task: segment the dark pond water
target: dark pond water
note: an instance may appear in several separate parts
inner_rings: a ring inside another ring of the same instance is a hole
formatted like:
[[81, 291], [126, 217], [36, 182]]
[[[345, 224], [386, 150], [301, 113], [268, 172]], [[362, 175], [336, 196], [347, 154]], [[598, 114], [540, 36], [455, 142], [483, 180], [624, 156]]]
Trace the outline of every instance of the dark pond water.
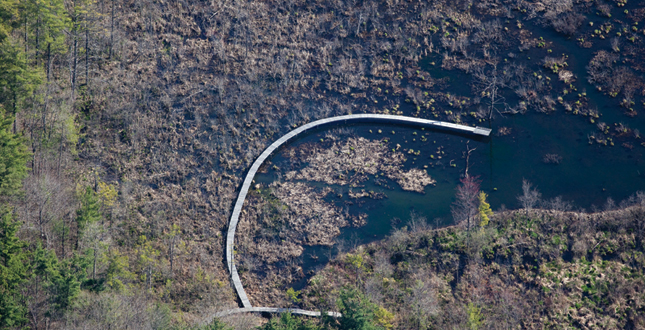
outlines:
[[[477, 149], [471, 154], [469, 174], [480, 176], [483, 190], [488, 193], [493, 209], [499, 209], [503, 203], [508, 208], [519, 208], [516, 198], [521, 192], [522, 179], [526, 178], [534, 184], [547, 200], [561, 195], [564, 200], [572, 201], [575, 206], [588, 209], [594, 206], [602, 207], [609, 196], [618, 202], [639, 190], [645, 189], [645, 163], [642, 148], [635, 148], [631, 151], [624, 148], [589, 145], [586, 136], [590, 129], [588, 123], [574, 116], [565, 114], [530, 114], [496, 119], [494, 125], [513, 127], [513, 134], [500, 137], [494, 136], [488, 141], [469, 140], [468, 147]], [[380, 239], [390, 234], [394, 227], [403, 227], [409, 220], [412, 211], [425, 218], [431, 226], [443, 226], [451, 224], [450, 206], [454, 199], [454, 193], [465, 167], [465, 161], [462, 156], [469, 139], [440, 132], [431, 132], [407, 127], [354, 125], [348, 128], [352, 135], [373, 138], [387, 137], [391, 146], [398, 144], [407, 149], [421, 150], [421, 155], [414, 157], [407, 155], [406, 168], [429, 166], [427, 173], [438, 182], [435, 186], [427, 186], [424, 194], [402, 191], [395, 182], [385, 181], [389, 188], [376, 184], [372, 176], [363, 189], [384, 193], [388, 198], [381, 200], [370, 200], [359, 206], [355, 204], [348, 209], [351, 214], [368, 213], [368, 224], [360, 228], [344, 228], [338, 239], [346, 249]], [[302, 259], [303, 270], [306, 274], [325, 265], [330, 255], [336, 254], [337, 249], [320, 246], [305, 248]], [[328, 132], [318, 131], [309, 134], [285, 147], [289, 148], [304, 143], [317, 143]], [[557, 153], [563, 157], [559, 165], [546, 164], [541, 160], [546, 153]], [[334, 204], [344, 208], [344, 202], [349, 200], [347, 196], [348, 186], [331, 186], [338, 191], [343, 192], [343, 199], [334, 198]], [[271, 170], [267, 173], [258, 175], [255, 181], [268, 183], [276, 179], [276, 173]], [[286, 168], [288, 160], [280, 153], [272, 158], [273, 163]], [[431, 158], [439, 146], [444, 152], [441, 160]], [[308, 276], [292, 286], [298, 289], [305, 285]], [[421, 142], [419, 137], [423, 134], [427, 137], [427, 142]], [[379, 129], [383, 130], [383, 134], [371, 133]], [[458, 166], [450, 166], [451, 161]], [[320, 187], [324, 184], [313, 184]]]
[[[480, 176], [482, 189], [488, 194], [493, 210], [503, 207], [518, 208], [517, 198], [524, 178], [533, 183], [542, 194], [544, 200], [559, 196], [573, 203], [574, 207], [589, 210], [603, 207], [609, 197], [618, 202], [645, 188], [645, 162], [643, 141], [632, 139], [633, 149], [622, 147], [618, 139], [614, 147], [588, 143], [587, 135], [599, 131], [588, 117], [572, 115], [559, 106], [553, 114], [543, 114], [531, 112], [524, 115], [498, 116], [489, 124], [495, 133], [499, 127], [512, 127], [512, 134], [504, 136], [493, 136], [485, 141], [469, 141], [469, 147], [476, 148], [471, 157], [470, 174]], [[363, 204], [349, 207], [349, 213], [368, 213], [367, 225], [360, 228], [344, 228], [339, 238], [347, 248], [385, 238], [396, 227], [405, 226], [412, 212], [416, 212], [434, 226], [451, 225], [450, 206], [454, 199], [455, 189], [466, 165], [461, 153], [466, 150], [467, 138], [440, 132], [385, 125], [346, 125], [352, 135], [375, 139], [388, 137], [391, 148], [399, 144], [405, 149], [422, 150], [419, 156], [408, 156], [406, 168], [429, 166], [427, 171], [437, 182], [436, 186], [427, 186], [424, 194], [402, 191], [395, 182], [387, 182], [388, 188], [375, 184], [374, 177], [365, 183], [364, 189], [385, 193], [388, 198], [381, 200], [369, 200]], [[534, 25], [529, 27], [535, 36], [541, 36], [553, 42], [551, 54], [545, 49], [534, 49], [520, 53], [514, 60], [525, 63], [530, 70], [541, 70], [540, 60], [546, 56], [568, 55], [568, 69], [576, 73], [576, 93], [586, 92], [589, 99], [589, 106], [598, 109], [601, 114], [600, 120], [610, 124], [622, 122], [645, 133], [645, 113], [629, 119], [616, 100], [600, 93], [586, 81], [586, 66], [598, 49], [608, 49], [609, 40], [595, 40], [595, 48], [585, 49], [578, 46], [575, 40], [560, 35], [549, 29]], [[424, 69], [436, 77], [449, 77], [451, 86], [446, 90], [459, 95], [470, 96], [470, 77], [466, 74], [438, 69], [440, 57], [423, 60]], [[304, 274], [324, 266], [337, 249], [316, 246], [307, 247], [302, 257]], [[312, 132], [291, 143], [288, 148], [304, 143], [317, 143], [327, 133], [327, 129]], [[563, 159], [558, 165], [543, 163], [544, 154], [559, 154]], [[271, 170], [265, 174], [257, 175], [256, 181], [268, 183], [276, 179], [276, 173]], [[270, 160], [279, 166], [289, 161], [279, 152]], [[345, 199], [333, 201], [341, 207], [346, 200], [348, 187], [335, 186], [331, 187], [344, 193]], [[440, 146], [445, 153], [439, 163], [430, 157]], [[306, 284], [307, 277], [291, 285], [298, 290]], [[414, 111], [411, 105], [401, 104], [405, 115]], [[588, 19], [599, 23], [604, 20], [591, 14]], [[565, 86], [554, 83], [553, 95], [558, 95], [556, 90]], [[507, 102], [513, 103], [513, 95], [507, 91]], [[592, 29], [586, 21], [581, 31]], [[419, 141], [422, 134], [428, 138], [426, 142]], [[380, 129], [384, 134], [369, 133]], [[640, 105], [641, 99], [637, 99], [636, 106]], [[458, 166], [450, 166], [451, 161]]]
[[[443, 226], [451, 223], [450, 208], [453, 199], [455, 188], [465, 167], [465, 161], [462, 157], [462, 151], [466, 150], [467, 140], [470, 148], [477, 148], [471, 155], [471, 172], [479, 176], [480, 169], [489, 170], [489, 143], [440, 132], [390, 125], [354, 125], [342, 127], [347, 136], [360, 136], [370, 139], [388, 138], [390, 148], [395, 148], [398, 143], [402, 149], [422, 150], [419, 156], [408, 155], [404, 168], [422, 168], [426, 164], [428, 174], [437, 181], [436, 185], [427, 186], [424, 194], [404, 191], [396, 183], [388, 179], [372, 177], [360, 188], [386, 194], [387, 198], [378, 200], [363, 198], [364, 203], [358, 205], [355, 200], [349, 198], [347, 193], [350, 187], [331, 185], [333, 189], [344, 194], [340, 200], [335, 194], [327, 199], [342, 209], [350, 200], [355, 203], [347, 209], [352, 214], [364, 213], [368, 215], [367, 224], [359, 228], [343, 228], [338, 238], [339, 244], [333, 249], [322, 246], [306, 247], [303, 256], [303, 271], [307, 273], [320, 267], [327, 263], [329, 257], [338, 251], [340, 245], [347, 249], [376, 240], [382, 239], [396, 227], [405, 226], [412, 212], [416, 212], [434, 226]], [[284, 148], [291, 148], [306, 143], [316, 143], [327, 134], [329, 130], [318, 130], [305, 135]], [[269, 183], [278, 178], [275, 171], [269, 169], [268, 173], [256, 175], [256, 182]], [[282, 168], [288, 168], [289, 160], [281, 153], [277, 153], [270, 161]], [[306, 283], [306, 278], [298, 283], [293, 283], [294, 288], [299, 289]], [[437, 152], [439, 147], [444, 151], [439, 160]], [[322, 187], [326, 184], [311, 182], [315, 186]], [[421, 141], [421, 136], [425, 136], [426, 142]], [[453, 162], [457, 167], [449, 166]], [[323, 147], [329, 145], [322, 142]], [[381, 186], [377, 183], [382, 179]], [[378, 134], [379, 129], [384, 133]]]

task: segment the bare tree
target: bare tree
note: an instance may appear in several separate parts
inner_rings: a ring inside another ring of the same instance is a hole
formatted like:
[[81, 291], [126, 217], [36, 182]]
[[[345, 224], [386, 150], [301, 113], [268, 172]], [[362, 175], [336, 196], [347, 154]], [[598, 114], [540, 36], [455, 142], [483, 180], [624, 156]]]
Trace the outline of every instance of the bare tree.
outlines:
[[645, 192], [639, 191], [629, 199], [633, 206], [629, 209], [629, 213], [632, 220], [637, 238], [636, 242], [638, 247], [642, 248], [645, 240]]
[[166, 238], [168, 249], [168, 257], [170, 264], [170, 268], [171, 276], [175, 275], [174, 274], [174, 260], [177, 254], [177, 246], [181, 240], [181, 230], [179, 225], [173, 224], [170, 231], [166, 236]]
[[547, 201], [544, 201], [543, 206], [547, 209], [564, 212], [570, 211], [573, 207], [571, 203], [567, 201], [563, 200], [561, 196], [558, 196], [554, 198]]
[[465, 158], [466, 162], [466, 164], [464, 172], [464, 175], [467, 179], [469, 176], [468, 172], [470, 164], [469, 159], [472, 152], [476, 150], [476, 148], [470, 149], [468, 143], [471, 141], [467, 141], [466, 146], [466, 151], [463, 152], [463, 157]]
[[88, 224], [84, 231], [82, 238], [82, 245], [83, 247], [91, 250], [92, 254], [92, 279], [96, 279], [97, 263], [109, 246], [110, 242], [110, 238], [108, 230], [105, 227], [105, 223], [101, 222], [95, 222]]
[[426, 329], [430, 324], [431, 318], [439, 312], [439, 305], [436, 291], [432, 286], [427, 279], [425, 280], [417, 279], [413, 286], [410, 289], [410, 293], [406, 300], [416, 324], [415, 326], [419, 329]]
[[499, 89], [506, 87], [507, 83], [505, 76], [499, 73], [495, 64], [492, 70], [486, 72], [483, 67], [476, 70], [473, 75], [474, 79], [473, 88], [476, 94], [488, 99], [487, 106], [487, 116], [489, 121], [492, 120], [493, 114], [495, 111], [499, 112], [498, 107], [502, 105], [506, 107], [507, 105], [503, 96], [499, 95]]
[[25, 180], [25, 185], [26, 196], [22, 210], [22, 217], [27, 220], [28, 224], [38, 231], [41, 238], [47, 247], [52, 247], [52, 225], [55, 221], [63, 219], [67, 213], [71, 212], [73, 208], [74, 199], [70, 188], [71, 184], [66, 177], [57, 175], [55, 170], [49, 166], [45, 165], [43, 169], [38, 173], [34, 173]]
[[420, 215], [416, 212], [415, 211], [411, 211], [410, 215], [410, 219], [408, 223], [409, 227], [409, 230], [414, 233], [417, 233], [422, 232], [431, 228], [431, 227], [427, 222], [427, 218]]
[[538, 203], [540, 201], [541, 195], [537, 190], [532, 188], [532, 184], [527, 180], [523, 178], [522, 189], [523, 194], [517, 197], [518, 200], [527, 213], [535, 207]]
[[470, 230], [476, 223], [475, 219], [478, 214], [478, 197], [480, 185], [476, 177], [467, 176], [461, 179], [461, 184], [457, 188], [456, 199], [451, 208], [451, 212], [456, 225], [465, 221], [468, 238], [470, 238]]

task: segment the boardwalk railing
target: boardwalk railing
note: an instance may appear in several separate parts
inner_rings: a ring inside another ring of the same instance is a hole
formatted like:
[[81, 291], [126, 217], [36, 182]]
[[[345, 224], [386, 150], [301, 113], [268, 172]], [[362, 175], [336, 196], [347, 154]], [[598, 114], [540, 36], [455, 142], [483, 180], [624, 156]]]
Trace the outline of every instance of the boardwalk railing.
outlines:
[[[267, 158], [284, 144], [293, 138], [309, 130], [327, 125], [347, 123], [369, 123], [380, 122], [384, 123], [412, 125], [450, 131], [477, 136], [488, 137], [492, 129], [487, 128], [466, 126], [452, 123], [404, 116], [373, 114], [354, 114], [328, 118], [315, 121], [299, 127], [291, 131], [270, 145], [255, 161], [249, 170], [243, 183], [232, 213], [228, 228], [226, 246], [226, 256], [228, 268], [235, 288], [244, 308], [229, 310], [219, 314], [226, 315], [243, 312], [270, 312], [281, 309], [265, 307], [252, 307], [240, 280], [234, 261], [234, 241], [236, 229], [244, 202], [257, 171]], [[313, 312], [296, 309], [289, 309], [290, 313], [314, 316], [319, 316], [320, 312]], [[339, 313], [331, 313], [335, 316]]]

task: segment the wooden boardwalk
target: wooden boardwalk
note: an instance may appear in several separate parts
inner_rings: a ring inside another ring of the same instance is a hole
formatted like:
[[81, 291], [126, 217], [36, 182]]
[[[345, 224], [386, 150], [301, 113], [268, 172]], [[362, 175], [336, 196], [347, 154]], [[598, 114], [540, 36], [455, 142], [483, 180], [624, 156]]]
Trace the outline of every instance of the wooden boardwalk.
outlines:
[[[264, 307], [252, 307], [241, 282], [234, 263], [234, 241], [236, 229], [244, 202], [257, 171], [267, 158], [271, 156], [274, 152], [291, 139], [309, 130], [327, 125], [350, 123], [382, 123], [411, 125], [449, 131], [476, 136], [489, 137], [491, 129], [479, 127], [474, 127], [439, 121], [402, 116], [375, 114], [354, 114], [328, 118], [319, 120], [306, 124], [291, 131], [270, 145], [255, 161], [249, 170], [243, 183], [232, 213], [228, 228], [226, 246], [226, 256], [228, 268], [235, 288], [244, 308], [230, 310], [219, 313], [223, 315], [245, 312], [276, 312], [284, 309]], [[320, 312], [314, 312], [297, 309], [288, 309], [291, 313], [304, 315], [319, 316]]]
[[[241, 313], [253, 312], [260, 313], [280, 313], [289, 312], [293, 314], [305, 315], [306, 316], [319, 317], [322, 313], [318, 311], [311, 311], [295, 308], [283, 308], [261, 307], [251, 307], [249, 308], [242, 308], [232, 309], [220, 312], [215, 314], [214, 317], [224, 317], [230, 315]], [[342, 314], [335, 312], [327, 312], [327, 315], [334, 317], [340, 317]]]

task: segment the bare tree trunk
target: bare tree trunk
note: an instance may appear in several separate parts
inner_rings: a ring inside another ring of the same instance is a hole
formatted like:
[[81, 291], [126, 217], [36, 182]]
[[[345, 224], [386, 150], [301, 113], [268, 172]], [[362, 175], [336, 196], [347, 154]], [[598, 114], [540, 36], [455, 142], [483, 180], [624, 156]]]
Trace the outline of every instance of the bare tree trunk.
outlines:
[[28, 58], [28, 30], [27, 15], [25, 15], [24, 24], [24, 34], [25, 52], [25, 57]]
[[72, 35], [73, 39], [72, 50], [71, 76], [71, 82], [72, 102], [76, 101], [75, 100], [76, 80], [77, 75], [78, 53], [78, 30], [77, 19], [78, 19], [76, 11], [76, 1], [73, 2], [72, 27]]
[[96, 276], [96, 264], [97, 256], [98, 246], [95, 246], [94, 251], [93, 268], [92, 279], [95, 280]]
[[491, 123], [493, 112], [495, 109], [497, 91], [498, 89], [496, 85], [492, 87], [490, 99], [491, 101], [489, 108], [489, 114], [488, 119], [489, 123]]
[[76, 78], [78, 59], [78, 37], [76, 31], [74, 34], [73, 49], [72, 70], [71, 74], [72, 74], [71, 80], [72, 98], [72, 102], [75, 98], [76, 82]]
[[40, 24], [40, 14], [39, 5], [38, 7], [37, 21], [36, 30], [35, 40], [36, 46], [36, 63], [38, 66], [39, 62], [39, 58], [40, 54], [39, 50]]
[[89, 30], [87, 22], [88, 18], [86, 14], [85, 33], [85, 82], [88, 92], [89, 90]]
[[61, 133], [59, 149], [58, 158], [57, 171], [57, 175], [60, 175], [61, 161], [62, 157], [62, 153], [64, 137], [65, 129], [64, 124], [61, 128]]
[[50, 71], [51, 73], [51, 43], [48, 43], [47, 46], [47, 61], [45, 65], [46, 65], [46, 77], [48, 84], [51, 78]]
[[113, 35], [114, 27], [115, 7], [115, 0], [112, 0], [111, 17], [110, 39], [110, 47], [109, 52], [108, 59], [111, 59], [113, 51], [114, 44], [113, 39], [114, 41]]
[[17, 97], [16, 92], [13, 92], [13, 117], [14, 115], [13, 122], [13, 134], [16, 134], [17, 130], [17, 116], [16, 116], [18, 111], [17, 106]]
[[49, 101], [49, 84], [48, 82], [45, 86], [46, 91], [45, 92], [45, 96], [42, 117], [42, 130], [43, 128], [42, 136], [48, 135], [47, 134], [47, 116]]
[[62, 227], [61, 244], [62, 258], [65, 258], [65, 222], [66, 221], [62, 220]]
[[171, 276], [175, 273], [173, 272], [174, 258], [174, 248], [176, 236], [171, 239], [171, 240], [169, 248], [169, 260], [170, 264]]
[[469, 149], [468, 141], [466, 145], [466, 148], [467, 150], [464, 154], [466, 161], [465, 173], [464, 174], [465, 178], [468, 178], [469, 176], [468, 172], [469, 168], [469, 158], [471, 154], [477, 148]]

